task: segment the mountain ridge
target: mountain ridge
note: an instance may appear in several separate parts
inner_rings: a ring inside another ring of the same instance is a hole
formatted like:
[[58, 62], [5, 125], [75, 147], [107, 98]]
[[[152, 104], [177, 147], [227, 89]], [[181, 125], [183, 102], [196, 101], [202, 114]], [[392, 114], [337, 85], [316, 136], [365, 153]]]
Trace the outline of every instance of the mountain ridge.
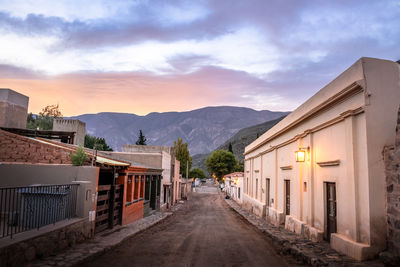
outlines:
[[[282, 116], [282, 117], [259, 124], [255, 125], [239, 130], [236, 134], [231, 137], [218, 147], [214, 150], [229, 150], [229, 144], [233, 145], [232, 146], [232, 150], [236, 158], [240, 163], [244, 163], [244, 153], [245, 147], [255, 140], [283, 119], [286, 116]], [[200, 168], [207, 172], [207, 168], [205, 163], [207, 158], [210, 154], [204, 153], [206, 154], [197, 154], [193, 156], [192, 161], [192, 168]]]
[[241, 129], [286, 115], [288, 112], [273, 111], [265, 110], [257, 111], [249, 108], [229, 106], [213, 106], [187, 111], [179, 112], [175, 111], [163, 112], [152, 112], [145, 115], [137, 115], [133, 113], [105, 112], [86, 114], [70, 117], [73, 119], [78, 119], [86, 123], [87, 133], [96, 136], [105, 138], [107, 143], [116, 151], [121, 151], [123, 144], [135, 144], [140, 128], [147, 139], [149, 145], [164, 145], [173, 146], [173, 142], [177, 140], [178, 137], [182, 138], [184, 142], [188, 142], [191, 155], [202, 153], [208, 153], [221, 145]]

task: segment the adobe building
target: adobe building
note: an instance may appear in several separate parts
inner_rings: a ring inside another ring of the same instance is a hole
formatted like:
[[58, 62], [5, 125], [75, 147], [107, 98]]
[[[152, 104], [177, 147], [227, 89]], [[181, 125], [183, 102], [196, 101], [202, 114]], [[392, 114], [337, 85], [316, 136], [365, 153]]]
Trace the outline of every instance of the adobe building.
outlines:
[[[152, 209], [164, 211], [170, 208], [174, 202], [174, 186], [173, 182], [176, 171], [177, 168], [179, 173], [179, 165], [176, 165], [174, 153], [172, 147], [164, 146], [157, 146], [125, 145], [123, 147], [123, 152], [111, 152], [99, 151], [100, 154], [130, 162], [136, 166], [141, 166], [162, 171], [162, 176], [153, 181], [146, 182], [146, 187], [153, 188], [156, 190], [157, 202], [154, 208], [151, 204], [150, 207], [146, 207], [147, 201], [145, 204], [145, 215], [150, 214]], [[150, 208], [150, 213], [148, 212], [148, 208]]]
[[160, 202], [160, 209], [165, 210], [169, 208], [180, 198], [178, 195], [180, 190], [178, 190], [179, 184], [179, 173], [180, 163], [175, 158], [175, 152], [173, 147], [167, 146], [132, 145], [124, 145], [122, 154], [126, 154], [135, 161], [155, 168], [159, 168], [163, 170], [162, 175], [161, 187]]
[[392, 61], [370, 58], [361, 58], [340, 75], [276, 125], [245, 148], [245, 168], [243, 206], [259, 216], [266, 216], [267, 220], [277, 225], [282, 224], [288, 229], [315, 241], [323, 239], [329, 241], [332, 248], [359, 260], [370, 259], [386, 248], [387, 240], [387, 226], [386, 207], [387, 203], [385, 169], [383, 154], [384, 148], [394, 145], [397, 114], [400, 102], [400, 65]]
[[0, 127], [13, 128], [19, 128], [24, 129], [26, 128], [29, 97], [22, 94], [16, 92], [10, 89], [0, 88]]
[[55, 118], [53, 121], [53, 131], [75, 132], [74, 138], [73, 140], [73, 144], [78, 145], [84, 146], [84, 143], [86, 131], [86, 124], [80, 120], [72, 119]]

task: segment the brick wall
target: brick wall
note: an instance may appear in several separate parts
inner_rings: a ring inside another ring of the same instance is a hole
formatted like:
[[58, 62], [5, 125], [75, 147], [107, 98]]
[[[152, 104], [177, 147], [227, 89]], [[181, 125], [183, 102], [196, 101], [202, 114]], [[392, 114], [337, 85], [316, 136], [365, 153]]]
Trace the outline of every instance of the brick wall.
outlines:
[[394, 147], [389, 147], [385, 148], [384, 153], [385, 167], [387, 187], [387, 223], [388, 221], [387, 238], [388, 242], [387, 244], [389, 252], [396, 256], [400, 256], [400, 110], [399, 108], [398, 123], [396, 130], [396, 139]]
[[15, 134], [0, 130], [0, 162], [11, 162], [34, 163], [59, 164], [71, 164], [70, 155], [74, 150], [72, 149], [60, 147], [42, 143], [36, 140]]

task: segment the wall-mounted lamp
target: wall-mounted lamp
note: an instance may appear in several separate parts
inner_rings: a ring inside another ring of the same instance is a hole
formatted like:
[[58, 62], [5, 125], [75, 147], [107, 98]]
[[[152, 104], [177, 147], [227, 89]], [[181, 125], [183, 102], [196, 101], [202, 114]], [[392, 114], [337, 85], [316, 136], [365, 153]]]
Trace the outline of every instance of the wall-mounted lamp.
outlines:
[[138, 182], [139, 181], [139, 177], [137, 176], [135, 176], [135, 182]]
[[299, 148], [299, 150], [295, 152], [296, 160], [296, 162], [304, 162], [306, 158], [306, 152], [309, 152], [310, 148], [311, 147], [308, 147], [304, 148]]

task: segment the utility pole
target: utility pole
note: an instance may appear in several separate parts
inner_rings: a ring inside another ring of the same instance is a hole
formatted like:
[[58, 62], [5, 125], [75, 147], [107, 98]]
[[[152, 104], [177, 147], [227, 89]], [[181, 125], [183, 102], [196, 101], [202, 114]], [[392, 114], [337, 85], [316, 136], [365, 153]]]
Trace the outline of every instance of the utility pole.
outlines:
[[186, 179], [188, 179], [188, 161], [187, 159], [186, 170]]
[[188, 189], [188, 161], [187, 159], [186, 170], [186, 193], [187, 195], [189, 190]]

